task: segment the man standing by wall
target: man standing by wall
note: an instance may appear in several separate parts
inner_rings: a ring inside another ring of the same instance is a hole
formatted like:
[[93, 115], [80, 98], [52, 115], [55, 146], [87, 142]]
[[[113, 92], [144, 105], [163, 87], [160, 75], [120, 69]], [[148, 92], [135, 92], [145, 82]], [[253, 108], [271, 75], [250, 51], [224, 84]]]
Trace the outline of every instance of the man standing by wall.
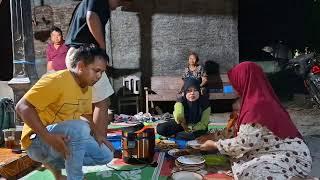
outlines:
[[54, 71], [62, 70], [66, 69], [65, 59], [68, 49], [68, 48], [64, 43], [64, 41], [61, 29], [57, 27], [54, 27], [51, 29], [50, 36], [51, 43], [49, 43], [46, 50], [47, 61], [47, 72]]
[[[115, 9], [121, 5], [125, 0], [83, 0], [78, 6], [73, 15], [66, 40], [66, 44], [71, 47], [70, 48], [67, 54], [66, 61], [67, 68], [70, 69], [70, 59], [81, 45], [90, 44], [94, 44], [101, 48], [105, 50], [106, 49], [105, 34], [105, 26], [108, 21], [110, 17], [110, 11]], [[94, 105], [93, 120], [100, 129], [98, 130], [104, 134], [106, 125], [107, 113], [108, 108], [110, 104], [110, 101], [108, 97], [114, 93], [108, 78], [104, 72], [102, 76], [93, 88], [93, 103]]]

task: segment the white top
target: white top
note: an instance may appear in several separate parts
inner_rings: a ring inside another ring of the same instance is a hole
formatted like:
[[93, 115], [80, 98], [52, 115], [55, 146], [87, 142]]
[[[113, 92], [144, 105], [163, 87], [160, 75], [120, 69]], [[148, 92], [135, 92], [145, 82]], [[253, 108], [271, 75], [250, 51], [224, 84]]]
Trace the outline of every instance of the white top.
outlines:
[[98, 82], [93, 86], [92, 91], [93, 92], [92, 97], [92, 102], [94, 103], [99, 102], [107, 98], [113, 94], [114, 92], [114, 91], [106, 74], [104, 73], [102, 73], [102, 76]]

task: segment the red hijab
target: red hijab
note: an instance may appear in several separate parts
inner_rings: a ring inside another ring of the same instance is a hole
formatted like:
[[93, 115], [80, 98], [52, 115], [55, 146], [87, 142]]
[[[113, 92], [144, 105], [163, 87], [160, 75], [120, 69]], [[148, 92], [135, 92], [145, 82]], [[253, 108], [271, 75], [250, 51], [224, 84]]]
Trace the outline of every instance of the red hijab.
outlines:
[[301, 135], [293, 123], [288, 113], [285, 109], [281, 104], [278, 98], [275, 94], [267, 78], [261, 68], [256, 64], [252, 62], [242, 62], [233, 68], [228, 72], [228, 76], [231, 83], [234, 88], [242, 98], [240, 113], [237, 124], [238, 124], [238, 131], [241, 124], [249, 124], [256, 123], [266, 127], [271, 131], [277, 136], [283, 139], [289, 137], [297, 137], [301, 138]]

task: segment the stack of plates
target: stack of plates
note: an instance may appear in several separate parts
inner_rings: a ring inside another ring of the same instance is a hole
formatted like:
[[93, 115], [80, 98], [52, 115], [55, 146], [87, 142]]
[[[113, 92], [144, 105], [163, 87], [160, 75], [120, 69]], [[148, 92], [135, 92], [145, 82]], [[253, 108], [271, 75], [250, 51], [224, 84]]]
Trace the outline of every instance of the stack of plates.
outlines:
[[172, 177], [173, 180], [203, 180], [203, 176], [200, 174], [193, 172], [184, 171], [181, 171], [173, 173], [171, 177]]
[[193, 148], [194, 149], [200, 149], [201, 144], [200, 143], [199, 144], [197, 140], [192, 140], [187, 142], [187, 146], [189, 146]]
[[201, 170], [205, 168], [205, 160], [202, 156], [190, 155], [184, 155], [186, 156], [182, 156], [178, 157], [175, 161], [175, 164], [179, 170], [188, 171], [197, 171]]

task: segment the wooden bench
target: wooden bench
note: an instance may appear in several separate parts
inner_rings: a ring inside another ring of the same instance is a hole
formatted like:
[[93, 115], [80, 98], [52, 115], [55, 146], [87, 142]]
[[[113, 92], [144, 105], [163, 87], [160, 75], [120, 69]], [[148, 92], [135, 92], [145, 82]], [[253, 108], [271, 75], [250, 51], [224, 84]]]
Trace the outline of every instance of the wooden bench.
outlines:
[[[151, 88], [145, 87], [146, 95], [146, 112], [149, 113], [149, 102], [151, 102], [151, 106], [153, 106], [153, 101], [176, 101], [178, 93], [183, 84], [183, 81], [180, 76], [152, 76], [151, 79]], [[223, 99], [234, 99], [237, 97], [230, 84], [228, 78], [226, 74], [222, 74], [217, 78], [212, 78], [208, 77], [208, 84], [209, 98], [210, 100]]]

